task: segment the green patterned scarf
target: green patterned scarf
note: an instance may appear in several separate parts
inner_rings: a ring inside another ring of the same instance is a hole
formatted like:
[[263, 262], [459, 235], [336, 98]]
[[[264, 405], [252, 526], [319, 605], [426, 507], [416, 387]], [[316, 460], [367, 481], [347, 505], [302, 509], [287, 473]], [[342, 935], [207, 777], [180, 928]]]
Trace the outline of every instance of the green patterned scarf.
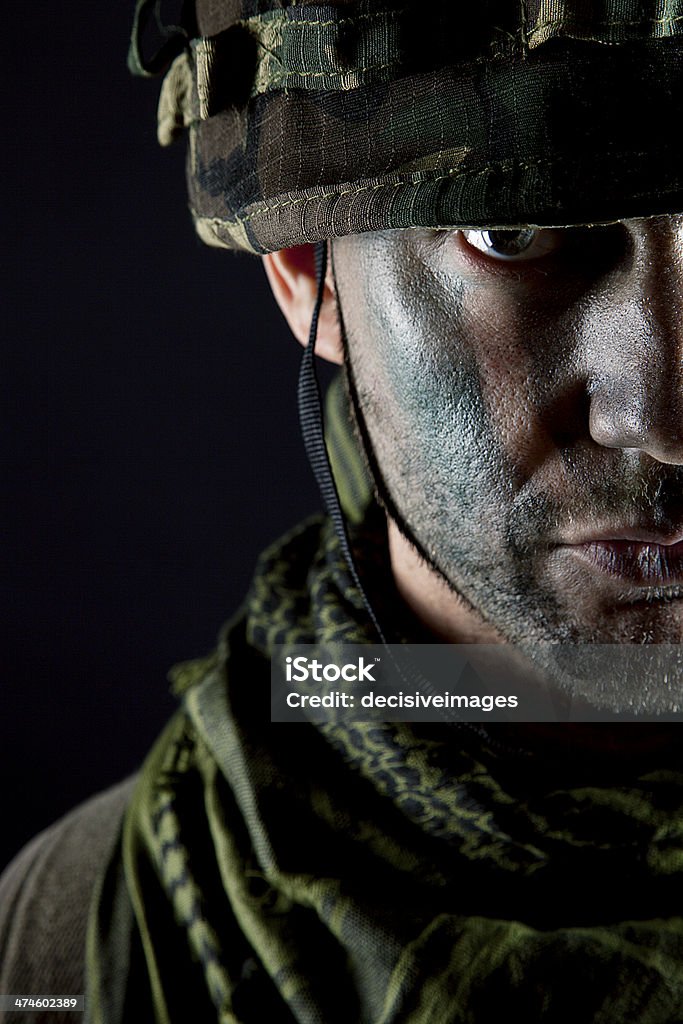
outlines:
[[[683, 769], [670, 758], [646, 769], [593, 762], [574, 753], [557, 759], [505, 750], [458, 726], [270, 724], [269, 650], [284, 641], [370, 641], [361, 606], [328, 521], [316, 517], [262, 555], [245, 606], [224, 632], [214, 656], [176, 669], [174, 682], [183, 702], [143, 767], [118, 845], [93, 906], [88, 944], [88, 1024], [212, 1022], [228, 1024], [487, 1024], [502, 1017], [522, 1021], [666, 1024], [683, 1020]], [[378, 510], [373, 505], [352, 532], [361, 571], [383, 616], [404, 636], [410, 629], [387, 577], [385, 539]], [[364, 492], [361, 473], [345, 496], [360, 501]]]

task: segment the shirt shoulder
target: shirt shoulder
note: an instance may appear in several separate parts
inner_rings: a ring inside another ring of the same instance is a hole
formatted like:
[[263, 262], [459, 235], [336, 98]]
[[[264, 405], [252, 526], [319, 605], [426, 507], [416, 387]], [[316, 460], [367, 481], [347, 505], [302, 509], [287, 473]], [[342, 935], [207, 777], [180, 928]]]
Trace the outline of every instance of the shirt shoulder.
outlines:
[[84, 993], [84, 950], [89, 907], [95, 885], [113, 847], [136, 778], [131, 777], [86, 801], [56, 823], [36, 836], [12, 861], [0, 878], [0, 992], [15, 994], [52, 994], [76, 995]]

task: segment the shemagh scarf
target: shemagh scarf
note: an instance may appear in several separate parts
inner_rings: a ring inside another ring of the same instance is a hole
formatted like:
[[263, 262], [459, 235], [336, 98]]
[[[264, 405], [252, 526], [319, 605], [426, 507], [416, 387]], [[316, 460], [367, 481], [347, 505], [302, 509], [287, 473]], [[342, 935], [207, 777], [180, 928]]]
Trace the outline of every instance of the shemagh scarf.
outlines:
[[[262, 555], [245, 606], [224, 631], [214, 656], [177, 668], [174, 681], [183, 703], [146, 760], [92, 912], [88, 943], [88, 1024], [152, 1021], [162, 1024], [219, 1021], [223, 1024], [488, 1024], [501, 1016], [522, 1021], [662, 1024], [683, 1021], [683, 768], [670, 756], [646, 770], [589, 761], [577, 747], [552, 761], [535, 752], [509, 752], [458, 726], [271, 724], [269, 650], [287, 642], [361, 642], [374, 640], [329, 521], [316, 517]], [[412, 628], [393, 593], [381, 514], [371, 502], [351, 530], [361, 576], [372, 584], [383, 617], [404, 637]], [[343, 418], [338, 416], [336, 471], [352, 520], [365, 486]]]

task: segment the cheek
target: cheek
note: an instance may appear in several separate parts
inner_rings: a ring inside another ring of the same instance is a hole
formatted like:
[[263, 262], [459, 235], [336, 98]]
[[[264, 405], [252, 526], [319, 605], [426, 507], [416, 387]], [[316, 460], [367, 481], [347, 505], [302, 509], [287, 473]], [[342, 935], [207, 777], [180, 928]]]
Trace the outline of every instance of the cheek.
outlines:
[[362, 287], [358, 309], [364, 309], [363, 320], [347, 322], [350, 357], [356, 388], [373, 449], [387, 487], [397, 506], [412, 518], [444, 515], [457, 509], [462, 522], [480, 522], [494, 496], [508, 488], [511, 470], [507, 449], [515, 430], [509, 395], [516, 390], [507, 384], [512, 372], [509, 351], [502, 365], [495, 351], [499, 345], [486, 318], [479, 318], [468, 304], [467, 288], [460, 282], [440, 282], [413, 265], [403, 272], [386, 270], [372, 289]]
[[537, 308], [534, 303], [521, 301], [513, 295], [483, 289], [472, 293], [463, 314], [461, 330], [468, 340], [471, 351], [476, 353], [476, 368], [484, 418], [490, 426], [517, 490], [521, 490], [542, 467], [554, 461], [560, 444], [579, 428], [575, 420], [576, 396], [579, 376], [575, 366], [573, 338], [576, 334], [575, 316], [570, 310], [559, 316]]
[[[367, 308], [367, 331], [353, 359], [360, 360], [374, 413], [391, 426], [391, 450], [397, 446], [411, 450], [415, 431], [434, 456], [450, 461], [460, 452], [485, 464], [509, 460], [525, 463], [530, 429], [537, 429], [538, 412], [543, 403], [542, 382], [554, 376], [546, 345], [537, 324], [533, 325], [514, 300], [490, 294], [451, 277], [441, 280], [418, 269], [383, 276], [382, 287], [362, 296]], [[533, 351], [529, 349], [529, 338], [537, 340]]]

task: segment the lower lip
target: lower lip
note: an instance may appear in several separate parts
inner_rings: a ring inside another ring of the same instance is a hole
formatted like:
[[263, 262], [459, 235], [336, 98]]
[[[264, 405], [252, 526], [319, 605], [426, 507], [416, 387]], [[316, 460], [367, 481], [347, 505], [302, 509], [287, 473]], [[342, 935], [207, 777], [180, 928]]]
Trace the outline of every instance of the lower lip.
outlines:
[[569, 545], [565, 548], [576, 555], [590, 567], [607, 576], [642, 587], [664, 587], [683, 583], [683, 540], [671, 545], [637, 542], [625, 540], [605, 540], [576, 545]]

